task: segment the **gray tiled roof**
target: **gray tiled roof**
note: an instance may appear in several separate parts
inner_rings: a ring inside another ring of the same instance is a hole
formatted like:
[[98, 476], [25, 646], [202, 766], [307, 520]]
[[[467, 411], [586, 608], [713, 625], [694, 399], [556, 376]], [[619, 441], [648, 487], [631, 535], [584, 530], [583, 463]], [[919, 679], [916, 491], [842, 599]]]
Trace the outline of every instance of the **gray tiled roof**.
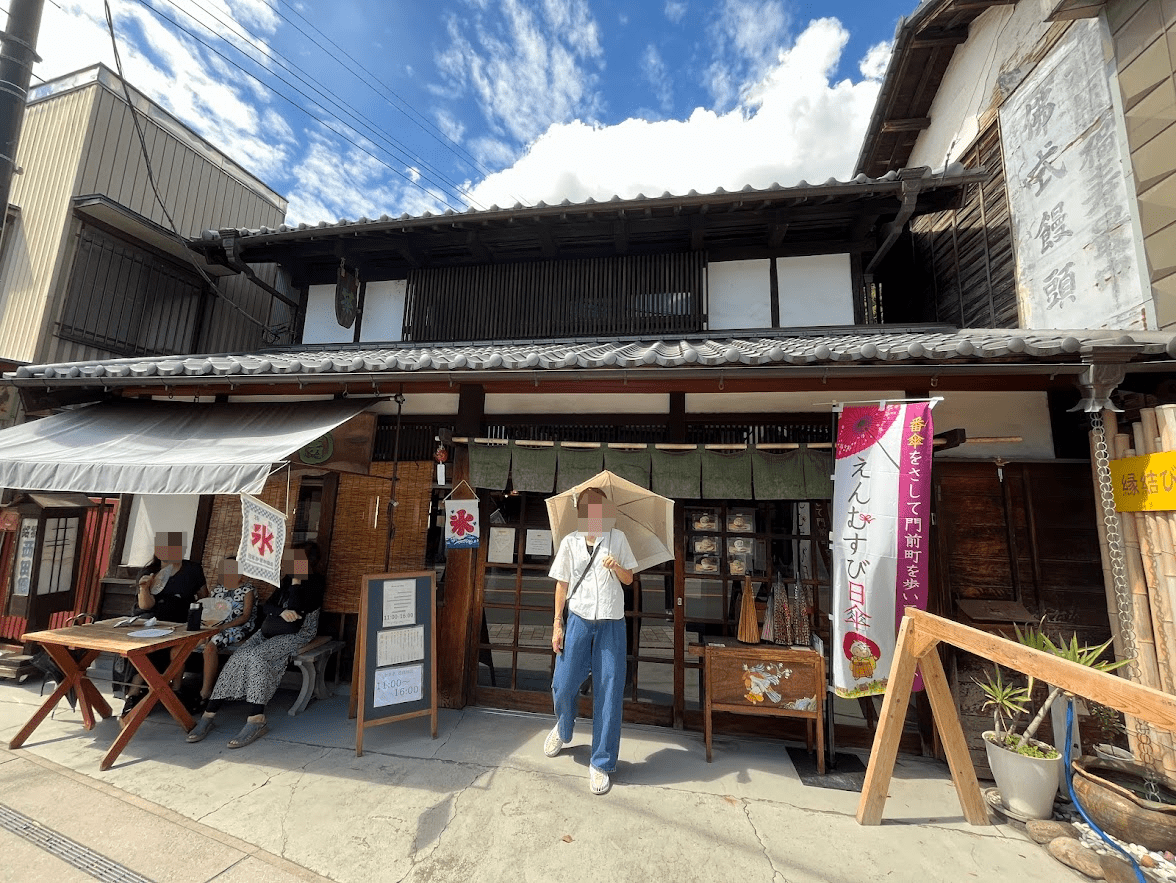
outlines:
[[1094, 345], [1139, 344], [1137, 359], [1176, 359], [1176, 335], [1164, 332], [1056, 331], [1005, 330], [867, 331], [857, 329], [843, 333], [800, 335], [749, 333], [727, 336], [592, 341], [504, 342], [422, 345], [401, 344], [287, 348], [256, 353], [138, 358], [20, 366], [6, 378], [43, 380], [249, 376], [270, 375], [293, 376], [403, 372], [435, 372], [653, 368], [811, 366], [849, 364], [977, 364], [1009, 362], [1023, 364], [1045, 361], [1079, 361], [1082, 351]]
[[[686, 201], [709, 198], [749, 198], [755, 196], [791, 196], [801, 199], [828, 193], [842, 193], [849, 195], [866, 191], [870, 185], [890, 184], [900, 180], [898, 171], [891, 170], [874, 179], [860, 173], [846, 182], [831, 177], [817, 185], [804, 180], [788, 186], [775, 182], [759, 189], [748, 184], [736, 192], [720, 187], [704, 194], [692, 189], [683, 195], [667, 191], [653, 198], [641, 192], [632, 198], [615, 195], [605, 201], [588, 197], [580, 203], [566, 199], [552, 204], [542, 201], [528, 205], [518, 202], [507, 208], [496, 204], [483, 208], [471, 205], [462, 211], [448, 208], [438, 213], [427, 211], [415, 216], [405, 212], [396, 217], [385, 214], [377, 218], [339, 219], [334, 222], [323, 220], [316, 223], [282, 224], [275, 227], [245, 228], [234, 230], [236, 234], [243, 237], [312, 230], [324, 231], [400, 222], [454, 221], [478, 219], [500, 215], [535, 214], [547, 209], [587, 211], [630, 207], [635, 204]], [[926, 170], [933, 186], [936, 179], [965, 175], [967, 171], [963, 165], [957, 162], [934, 172]], [[220, 232], [207, 229], [200, 238], [206, 241], [219, 238]], [[947, 186], [958, 183], [953, 180]]]

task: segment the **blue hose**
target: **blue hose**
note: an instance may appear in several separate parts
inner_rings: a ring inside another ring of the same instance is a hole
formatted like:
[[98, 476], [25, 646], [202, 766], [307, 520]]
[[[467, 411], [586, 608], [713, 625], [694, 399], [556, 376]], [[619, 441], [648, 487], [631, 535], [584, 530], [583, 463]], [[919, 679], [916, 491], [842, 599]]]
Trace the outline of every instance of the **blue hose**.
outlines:
[[1068, 697], [1066, 704], [1067, 709], [1066, 718], [1066, 731], [1064, 755], [1064, 770], [1067, 788], [1071, 800], [1085, 821], [1103, 840], [1126, 858], [1132, 867], [1139, 883], [1147, 883], [1142, 871], [1134, 857], [1115, 842], [1091, 819], [1079, 801], [1074, 789], [1071, 763], [1074, 698]]

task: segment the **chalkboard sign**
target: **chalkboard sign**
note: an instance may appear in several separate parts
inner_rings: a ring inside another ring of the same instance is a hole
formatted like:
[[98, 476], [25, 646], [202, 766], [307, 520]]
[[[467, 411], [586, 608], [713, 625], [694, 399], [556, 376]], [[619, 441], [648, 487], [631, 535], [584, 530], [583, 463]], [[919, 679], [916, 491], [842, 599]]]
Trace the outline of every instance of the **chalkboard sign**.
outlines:
[[377, 574], [365, 576], [361, 587], [358, 655], [359, 687], [356, 744], [356, 756], [362, 756], [363, 734], [366, 727], [427, 715], [431, 716], [433, 738], [437, 737], [436, 629], [434, 616], [436, 588], [434, 571]]

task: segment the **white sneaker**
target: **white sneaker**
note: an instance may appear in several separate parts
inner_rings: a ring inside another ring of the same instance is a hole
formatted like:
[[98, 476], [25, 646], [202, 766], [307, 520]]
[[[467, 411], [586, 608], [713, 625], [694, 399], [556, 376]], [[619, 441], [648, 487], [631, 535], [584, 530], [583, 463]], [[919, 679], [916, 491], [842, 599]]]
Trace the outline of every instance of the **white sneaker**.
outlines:
[[565, 745], [564, 741], [559, 737], [558, 730], [558, 725], [551, 730], [544, 743], [543, 748], [544, 755], [550, 758], [556, 757]]
[[593, 766], [590, 766], [589, 779], [591, 793], [599, 795], [604, 794], [610, 790], [611, 784], [609, 776], [606, 772], [600, 770]]

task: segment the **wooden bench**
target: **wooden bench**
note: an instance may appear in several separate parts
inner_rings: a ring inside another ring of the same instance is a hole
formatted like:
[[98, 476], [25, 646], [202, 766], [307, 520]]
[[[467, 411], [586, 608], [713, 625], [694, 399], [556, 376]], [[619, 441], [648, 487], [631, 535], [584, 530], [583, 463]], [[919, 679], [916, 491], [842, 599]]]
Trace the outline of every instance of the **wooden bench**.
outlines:
[[343, 641], [323, 635], [313, 639], [291, 656], [291, 663], [301, 672], [302, 680], [299, 696], [288, 712], [289, 716], [294, 716], [305, 710], [312, 697], [322, 699], [330, 697], [338, 685], [339, 667], [337, 663], [332, 689], [326, 686], [326, 669], [331, 657], [339, 652], [345, 646]]
[[[322, 699], [331, 696], [339, 683], [339, 666], [337, 664], [332, 686], [328, 687], [326, 680], [326, 670], [331, 658], [344, 648], [345, 642], [326, 635], [319, 635], [290, 655], [288, 667], [301, 675], [299, 695], [287, 714], [294, 716], [305, 710], [312, 698]], [[240, 644], [220, 651], [220, 670]], [[188, 670], [192, 672], [198, 671], [201, 653], [192, 653]]]

